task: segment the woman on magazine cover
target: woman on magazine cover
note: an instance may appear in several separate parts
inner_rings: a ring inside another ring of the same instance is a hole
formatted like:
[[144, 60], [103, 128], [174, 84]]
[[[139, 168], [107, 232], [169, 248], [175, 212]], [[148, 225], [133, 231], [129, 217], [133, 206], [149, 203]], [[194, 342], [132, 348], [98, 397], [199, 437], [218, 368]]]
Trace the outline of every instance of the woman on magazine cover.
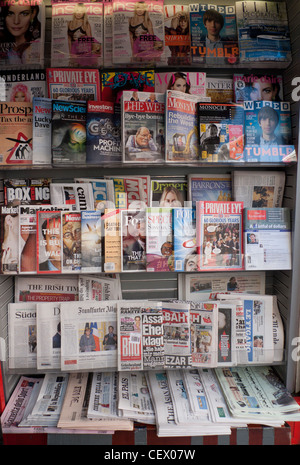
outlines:
[[38, 61], [40, 57], [34, 56], [37, 52], [34, 48], [34, 42], [41, 38], [41, 25], [38, 18], [39, 10], [39, 6], [35, 5], [35, 6], [11, 4], [11, 5], [1, 7], [1, 15], [3, 19], [3, 28], [0, 34], [0, 58], [6, 60], [10, 64], [29, 64]]
[[[154, 32], [153, 25], [149, 13], [147, 3], [140, 1], [135, 4], [134, 13], [133, 17], [129, 18], [129, 31], [130, 41], [132, 53], [132, 61], [138, 61], [139, 56], [143, 60], [148, 57], [149, 59], [158, 57], [157, 53], [161, 48], [161, 52], [163, 51], [162, 48], [163, 44], [162, 41], [155, 37]], [[141, 36], [145, 36], [149, 35], [153, 36], [153, 40], [149, 41], [141, 40]]]

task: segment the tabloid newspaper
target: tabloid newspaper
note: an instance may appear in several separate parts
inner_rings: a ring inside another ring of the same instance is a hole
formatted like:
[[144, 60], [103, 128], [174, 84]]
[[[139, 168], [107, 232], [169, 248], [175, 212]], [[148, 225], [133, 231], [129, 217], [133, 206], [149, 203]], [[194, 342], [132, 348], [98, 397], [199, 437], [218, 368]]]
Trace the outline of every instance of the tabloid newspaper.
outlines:
[[94, 209], [99, 211], [104, 212], [105, 208], [110, 208], [114, 207], [114, 188], [113, 181], [109, 179], [87, 178], [74, 178], [74, 182], [86, 183], [90, 183], [92, 186], [93, 195], [94, 199]]
[[23, 302], [49, 302], [72, 301], [78, 300], [78, 278], [70, 276], [66, 278], [62, 277], [49, 276], [45, 277], [29, 276], [15, 276], [15, 285], [14, 300], [16, 303]]
[[36, 304], [32, 302], [22, 302], [20, 303], [12, 303], [8, 304], [8, 325], [9, 343], [8, 348], [9, 358], [8, 362], [9, 368], [13, 370], [22, 368], [22, 370], [32, 369], [36, 369], [37, 365], [37, 340], [36, 317]]
[[204, 103], [199, 102], [198, 105], [200, 149], [200, 159], [207, 162], [238, 161], [243, 161], [244, 137], [244, 113], [243, 106], [238, 104], [226, 103], [222, 104]]
[[195, 367], [214, 367], [217, 363], [217, 347], [218, 315], [218, 303], [210, 301], [212, 302], [200, 302], [191, 304], [190, 311], [191, 341], [191, 365]]
[[118, 371], [129, 371], [157, 369], [163, 366], [164, 362], [163, 323], [162, 309], [160, 302], [143, 301], [119, 301], [118, 306]]
[[102, 272], [102, 241], [103, 235], [102, 231], [101, 212], [98, 210], [94, 211], [82, 211], [81, 214], [81, 272]]
[[146, 210], [131, 210], [122, 210], [120, 213], [120, 223], [121, 245], [121, 268], [123, 272], [146, 271]]
[[101, 100], [100, 74], [98, 69], [87, 69], [65, 68], [46, 68], [48, 92], [48, 97], [54, 99], [66, 100], [87, 101], [87, 100], [96, 101]]
[[240, 54], [240, 63], [254, 63], [258, 66], [260, 62], [272, 62], [272, 66], [276, 66], [276, 62], [283, 62], [288, 63], [292, 60], [291, 53], [290, 34], [289, 29], [286, 2], [272, 1], [238, 1], [236, 4], [236, 18], [238, 33], [238, 39]]
[[192, 72], [186, 70], [178, 72], [163, 72], [155, 71], [155, 91], [157, 92], [164, 93], [168, 90], [172, 90], [198, 96], [200, 100], [205, 100], [206, 94], [206, 72]]
[[18, 429], [19, 425], [22, 420], [24, 413], [30, 404], [32, 398], [39, 389], [41, 385], [43, 380], [43, 376], [37, 377], [39, 376], [31, 377], [22, 375], [20, 378], [12, 394], [9, 399], [1, 416], [1, 430], [3, 434], [12, 433], [23, 432]]
[[46, 164], [50, 165], [52, 161], [51, 150], [48, 149], [51, 147], [52, 119], [52, 100], [47, 98], [33, 97], [33, 126], [32, 157], [32, 164]]
[[198, 131], [197, 104], [198, 100], [198, 96], [184, 93], [180, 91], [167, 90], [166, 93], [165, 140], [165, 145], [166, 149], [165, 156], [166, 162], [194, 162], [198, 161], [199, 154]]
[[77, 102], [73, 101], [69, 102], [64, 100], [52, 100], [52, 113], [51, 136], [51, 144], [52, 160], [53, 164], [61, 164], [70, 162], [75, 163], [86, 163], [86, 119], [87, 107], [86, 102]]
[[199, 274], [187, 273], [178, 275], [178, 299], [195, 302], [199, 301], [204, 302], [210, 299], [215, 299], [218, 292], [227, 293], [225, 292], [236, 293], [258, 294], [262, 295], [265, 294], [266, 282], [265, 272], [260, 271], [258, 272], [249, 272], [221, 273], [215, 272], [211, 273]]
[[173, 236], [174, 258], [174, 271], [197, 271], [197, 260], [198, 262], [196, 244], [196, 208], [181, 207], [183, 208], [172, 208], [172, 224]]
[[105, 272], [120, 272], [122, 268], [121, 248], [122, 244], [121, 240], [120, 217], [120, 210], [112, 209], [105, 209], [105, 213], [102, 217], [104, 224], [104, 255], [103, 253], [104, 261], [103, 266]]
[[157, 272], [162, 271], [174, 271], [174, 255], [173, 244], [172, 221], [172, 208], [162, 207], [146, 207], [146, 269], [148, 272], [155, 271]]
[[191, 55], [193, 64], [204, 63], [208, 65], [220, 66], [237, 64], [239, 57], [239, 52], [236, 19], [236, 13], [234, 4], [230, 5], [215, 5], [194, 3], [189, 5], [191, 36]]
[[212, 103], [230, 103], [234, 101], [234, 95], [233, 80], [232, 78], [224, 77], [216, 78], [218, 77], [206, 77], [206, 97], [208, 97]]
[[186, 368], [191, 366], [190, 325], [190, 305], [185, 302], [162, 302], [163, 322], [163, 328], [164, 332], [163, 337], [165, 354], [164, 355], [164, 367], [168, 369], [175, 368]]
[[[0, 59], [3, 67], [10, 68], [31, 66], [38, 67], [43, 67], [44, 63], [45, 20], [45, 3], [41, 0], [31, 0], [17, 4], [14, 0], [9, 0], [1, 3], [0, 12]], [[22, 40], [17, 40], [19, 35], [15, 30], [14, 23], [15, 18], [18, 18], [21, 13], [25, 19], [23, 27], [25, 32], [22, 36]]]
[[182, 207], [187, 205], [187, 181], [185, 176], [179, 177], [170, 177], [170, 178], [161, 176], [163, 177], [157, 177], [151, 178], [151, 190], [150, 207]]
[[62, 261], [61, 266], [62, 268], [61, 273], [77, 273], [82, 271], [81, 266], [81, 260], [82, 256], [81, 249], [81, 211], [61, 211], [61, 223], [62, 245]]
[[0, 165], [19, 165], [32, 164], [32, 149], [33, 127], [33, 111], [32, 102], [0, 102], [0, 143], [1, 147], [0, 158]]
[[19, 240], [18, 235], [19, 213], [19, 206], [5, 205], [0, 207], [1, 214], [0, 215], [0, 228], [1, 250], [0, 258], [1, 260], [0, 274], [17, 274], [18, 272], [19, 251], [18, 242]]
[[50, 196], [51, 204], [56, 205], [69, 205], [71, 209], [81, 211], [85, 210], [89, 211], [94, 209], [94, 200], [93, 189], [91, 183], [87, 182], [79, 183], [50, 183]]
[[198, 271], [242, 270], [244, 267], [243, 258], [243, 202], [207, 201], [196, 202], [196, 226], [197, 252], [199, 256]]
[[21, 274], [35, 274], [37, 270], [37, 212], [44, 211], [54, 212], [53, 211], [59, 212], [63, 210], [69, 210], [69, 207], [65, 206], [47, 205], [19, 205], [19, 215], [18, 236], [19, 242], [18, 246], [19, 254], [18, 272]]
[[244, 208], [277, 208], [282, 206], [285, 183], [285, 172], [280, 170], [276, 171], [272, 170], [266, 171], [240, 170], [242, 171], [233, 170], [232, 174], [233, 190], [233, 199], [237, 201], [243, 201]]
[[43, 98], [47, 96], [46, 74], [45, 70], [34, 69], [30, 70], [25, 69], [22, 71], [15, 70], [11, 71], [0, 71], [0, 90], [1, 100], [9, 102], [20, 101], [31, 102], [35, 98]]
[[245, 162], [289, 162], [295, 158], [294, 149], [292, 142], [290, 102], [262, 101], [244, 101], [245, 137], [245, 145], [244, 154]]
[[115, 175], [113, 176], [105, 176], [106, 179], [112, 179], [114, 187], [114, 197], [115, 207], [121, 209], [141, 207], [148, 205], [150, 193], [150, 176], [146, 175], [130, 176], [132, 175]]
[[123, 371], [119, 373], [118, 382], [118, 408], [123, 417], [129, 418], [135, 421], [151, 424], [155, 424], [155, 415], [148, 387], [145, 373], [141, 371], [139, 372], [129, 372]]
[[14, 205], [18, 204], [22, 205], [37, 204], [50, 204], [50, 184], [52, 180], [51, 178], [44, 178], [20, 178], [14, 179], [10, 178], [6, 178], [3, 180], [4, 194], [4, 205]]
[[63, 246], [62, 239], [62, 234], [61, 211], [44, 211], [40, 210], [36, 212], [36, 272], [39, 274], [47, 273], [56, 274], [60, 274], [62, 266], [62, 250]]
[[165, 108], [165, 95], [161, 93], [156, 93], [123, 91], [121, 102], [122, 130], [123, 162], [128, 162], [139, 163], [146, 162], [150, 163], [163, 161], [165, 150], [164, 130]]
[[283, 101], [283, 79], [281, 75], [254, 73], [244, 74], [238, 74], [234, 73], [233, 78], [234, 102], [239, 103], [252, 100], [255, 101], [259, 100], [276, 101]]
[[102, 369], [112, 369], [117, 366], [117, 301], [112, 300], [103, 302], [96, 301], [80, 302], [76, 303], [66, 302], [61, 303], [61, 370], [64, 371]]
[[150, 92], [158, 92], [155, 87], [155, 73], [154, 69], [146, 69], [144, 70], [124, 70], [120, 71], [110, 70], [101, 71], [101, 96], [102, 100], [120, 104], [123, 91]]
[[292, 266], [292, 248], [291, 225], [291, 211], [287, 208], [244, 208], [244, 238], [245, 270], [289, 270]]
[[114, 278], [108, 277], [105, 275], [101, 276], [87, 275], [79, 275], [78, 278], [78, 283], [79, 301], [88, 301], [92, 300], [97, 301], [112, 300], [121, 299], [122, 297], [119, 275]]
[[164, 5], [163, 11], [164, 11], [165, 48], [165, 54], [164, 59], [167, 65], [191, 65], [190, 35], [190, 30], [189, 9], [188, 5], [169, 4], [171, 5]]
[[105, 101], [100, 101], [96, 102], [92, 101], [87, 101], [87, 108], [86, 135], [86, 164], [95, 164], [121, 162], [122, 158], [121, 137], [121, 122], [120, 105]]
[[62, 2], [59, 0], [52, 0], [51, 55], [51, 66], [56, 67], [65, 66], [69, 67], [90, 68], [98, 68], [103, 65], [103, 5], [100, 1], [96, 3], [89, 1], [78, 3], [76, 1], [70, 2]]
[[210, 201], [228, 201], [232, 200], [232, 179], [231, 174], [212, 174], [205, 173], [201, 174], [188, 174], [188, 198], [190, 202], [191, 200], [193, 206], [195, 206], [197, 201], [203, 200]]
[[164, 23], [163, 0], [154, 0], [156, 2], [132, 0], [128, 2], [124, 0], [113, 0], [113, 61], [114, 65], [120, 64], [153, 63], [158, 63], [163, 60], [165, 35], [164, 32]]
[[293, 412], [299, 415], [299, 406], [295, 400], [286, 388], [273, 367], [269, 366], [262, 366], [258, 367], [239, 367], [217, 368], [215, 372], [231, 414], [235, 417], [242, 419], [248, 419], [249, 423], [252, 419], [258, 419], [262, 422], [273, 420], [285, 420], [287, 415]]
[[36, 350], [37, 356], [37, 369], [45, 371], [50, 370], [60, 371], [61, 365], [61, 332], [60, 309], [60, 302], [45, 303], [39, 302], [36, 305], [36, 317], [37, 339], [37, 346]]
[[[235, 332], [236, 341], [234, 345], [236, 349], [232, 352], [235, 356], [235, 364], [242, 365], [273, 363], [275, 359], [273, 325], [273, 319], [274, 307], [276, 303], [274, 296], [268, 295], [252, 296], [247, 294], [237, 293], [233, 296], [226, 294], [219, 294], [218, 298], [220, 302], [219, 308], [237, 304], [235, 315], [233, 310], [232, 314], [234, 319], [231, 323], [234, 328]], [[219, 322], [219, 327], [222, 320], [225, 329], [227, 324], [226, 313]]]

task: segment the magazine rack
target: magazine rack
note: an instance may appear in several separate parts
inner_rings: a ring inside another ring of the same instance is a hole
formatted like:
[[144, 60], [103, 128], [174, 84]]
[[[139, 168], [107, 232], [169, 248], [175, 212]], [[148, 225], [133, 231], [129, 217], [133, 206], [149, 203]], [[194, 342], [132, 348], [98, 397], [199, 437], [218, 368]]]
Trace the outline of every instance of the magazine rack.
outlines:
[[[251, 164], [251, 169], [273, 169], [284, 170], [286, 174], [286, 183], [283, 202], [283, 206], [293, 209], [293, 222], [292, 226], [293, 236], [293, 269], [288, 271], [267, 272], [267, 293], [276, 295], [281, 315], [284, 321], [286, 348], [285, 363], [277, 367], [284, 380], [289, 391], [296, 393], [300, 390], [300, 378], [297, 358], [295, 354], [299, 332], [300, 268], [299, 242], [300, 234], [300, 207], [299, 164], [292, 163], [284, 165], [276, 164]], [[120, 274], [124, 299], [157, 299], [177, 297], [177, 273], [126, 273]], [[202, 438], [180, 438], [180, 444], [222, 444], [223, 442], [231, 444], [291, 444], [291, 428], [287, 425], [282, 428], [251, 427], [244, 429], [234, 429], [231, 438], [214, 437]], [[28, 168], [18, 166], [1, 169], [1, 178], [15, 177], [49, 176], [49, 168], [53, 179], [72, 179], [80, 176], [84, 172], [84, 177], [95, 177], [95, 167], [81, 165], [66, 168], [33, 166]], [[163, 444], [179, 444], [178, 438], [157, 438], [154, 427], [138, 425], [133, 433], [119, 432], [108, 438], [104, 436], [103, 441], [113, 444]], [[285, 70], [280, 70], [284, 77], [286, 96], [290, 96], [293, 90], [292, 79], [300, 73], [300, 62], [297, 62], [300, 42], [297, 24], [297, 13], [300, 13], [300, 7], [297, 0], [291, 0], [287, 4], [294, 49], [295, 63]], [[195, 172], [195, 166], [184, 165], [180, 166], [160, 166], [148, 165], [142, 166], [134, 165], [113, 167], [107, 166], [99, 170], [98, 174], [114, 174], [116, 169], [125, 174], [150, 174], [154, 176], [162, 175], [162, 169], [171, 176], [185, 175]], [[6, 348], [8, 347], [7, 320], [7, 305], [14, 300], [14, 277], [1, 275], [0, 280], [0, 338]], [[8, 374], [5, 350], [0, 351], [1, 358], [0, 375], [0, 413], [1, 413], [16, 383], [16, 375]], [[36, 444], [58, 443], [60, 435], [49, 437], [45, 434], [33, 435], [21, 435], [17, 438], [5, 437], [5, 443]], [[202, 165], [198, 171], [221, 173], [228, 172], [236, 168], [248, 168], [243, 165], [221, 163]], [[299, 140], [298, 126], [299, 116], [299, 102], [291, 101], [294, 143], [296, 148]], [[232, 70], [222, 68], [217, 71], [214, 67], [213, 74], [222, 77], [232, 74]], [[51, 21], [50, 0], [47, 0], [47, 21]], [[46, 53], [45, 60], [49, 62], [50, 43], [45, 46]], [[79, 436], [74, 436], [74, 442], [80, 442]], [[89, 434], [84, 441], [89, 441]]]

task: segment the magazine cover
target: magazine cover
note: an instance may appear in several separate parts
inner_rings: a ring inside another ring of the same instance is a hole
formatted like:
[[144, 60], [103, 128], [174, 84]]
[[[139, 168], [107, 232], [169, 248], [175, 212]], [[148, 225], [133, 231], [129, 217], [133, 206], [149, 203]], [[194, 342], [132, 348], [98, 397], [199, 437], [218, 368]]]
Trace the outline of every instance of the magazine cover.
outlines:
[[100, 2], [91, 2], [93, 1], [79, 2], [74, 1], [68, 2], [62, 2], [59, 0], [52, 0], [52, 6], [51, 67], [61, 67], [98, 68], [103, 65], [103, 4]]
[[90, 100], [94, 101], [101, 100], [100, 78], [99, 70], [95, 69], [58, 68], [47, 68], [46, 71], [47, 77], [48, 97], [54, 99], [84, 101]]
[[113, 272], [121, 272], [121, 245], [120, 222], [120, 210], [116, 209], [105, 209], [104, 215], [102, 217], [104, 224], [104, 271], [108, 273]]
[[203, 200], [210, 201], [228, 201], [232, 200], [232, 181], [231, 174], [209, 174], [206, 173], [202, 174], [188, 174], [188, 200], [191, 201], [193, 206], [195, 206], [197, 201]]
[[52, 100], [47, 98], [43, 98], [33, 97], [33, 123], [32, 162], [34, 164], [46, 164], [50, 165], [52, 160], [50, 147], [51, 145], [51, 135], [52, 113]]
[[62, 244], [63, 248], [62, 253], [62, 273], [68, 273], [73, 272], [77, 273], [81, 271], [81, 211], [74, 211], [70, 212], [68, 211], [66, 212], [61, 212]]
[[238, 104], [207, 104], [199, 102], [198, 105], [200, 148], [200, 160], [210, 162], [235, 161], [243, 160], [244, 138], [244, 113], [243, 106]]
[[172, 90], [182, 92], [188, 94], [196, 95], [201, 99], [206, 96], [206, 72], [192, 72], [188, 71], [166, 72], [155, 72], [155, 91], [160, 93], [164, 93], [168, 90]]
[[62, 100], [53, 100], [52, 105], [51, 145], [53, 164], [66, 163], [70, 162], [75, 163], [86, 163], [86, 102], [70, 102]]
[[147, 261], [146, 270], [149, 272], [158, 271], [174, 271], [174, 256], [173, 245], [172, 222], [172, 208], [147, 207], [146, 212], [146, 235], [147, 239], [146, 246], [146, 263]]
[[46, 97], [47, 93], [46, 76], [46, 72], [43, 70], [26, 70], [20, 71], [0, 71], [0, 93], [2, 97], [1, 99], [8, 102], [15, 102], [19, 101], [30, 102], [35, 98], [41, 98]]
[[248, 208], [244, 208], [244, 233], [245, 255], [245, 269], [248, 270], [286, 270], [291, 269], [291, 249], [292, 245], [291, 238], [291, 213], [289, 208], [258, 208], [254, 209]]
[[51, 204], [56, 205], [66, 205], [71, 206], [71, 209], [80, 211], [87, 210], [94, 210], [94, 201], [92, 185], [88, 182], [84, 183], [78, 183], [50, 183], [50, 194]]
[[98, 211], [82, 211], [81, 214], [81, 272], [102, 272], [102, 236], [101, 211], [97, 210]]
[[243, 202], [207, 201], [201, 201], [196, 203], [196, 214], [197, 222], [196, 226], [197, 250], [199, 256], [198, 271], [243, 270], [243, 218], [242, 214], [243, 206]]
[[240, 63], [275, 62], [273, 65], [276, 66], [276, 62], [288, 62], [292, 61], [290, 38], [286, 3], [278, 1], [238, 1], [236, 4], [236, 17], [238, 32], [238, 39], [240, 54]]
[[194, 3], [189, 5], [191, 36], [191, 49], [192, 63], [196, 64], [201, 63], [205, 63], [209, 65], [232, 65], [238, 62], [239, 55], [238, 40], [235, 9], [234, 5], [216, 5]]
[[132, 176], [128, 175], [121, 175], [117, 176], [105, 176], [109, 179], [113, 179], [114, 187], [115, 207], [121, 209], [134, 208], [138, 207], [139, 208], [146, 206], [149, 202], [150, 190], [150, 177], [147, 175]]
[[186, 177], [182, 176], [183, 177], [157, 177], [151, 180], [151, 192], [150, 207], [180, 207], [187, 206], [187, 191], [188, 187]]
[[19, 165], [32, 164], [33, 113], [32, 102], [0, 102], [0, 153], [0, 165]]
[[225, 77], [220, 78], [214, 77], [206, 77], [206, 97], [208, 97], [212, 103], [230, 103], [234, 102], [234, 98], [233, 79]]
[[79, 300], [78, 297], [79, 292], [78, 287], [78, 276], [68, 276], [66, 279], [61, 276], [53, 276], [15, 276], [15, 289], [14, 298], [16, 303], [21, 302], [48, 302], [71, 301]]
[[[31, 66], [43, 67], [44, 63], [45, 18], [45, 5], [43, 0], [30, 0], [22, 2], [17, 2], [13, 0], [9, 0], [1, 3], [0, 10], [0, 60], [3, 66], [7, 68]], [[22, 26], [20, 30], [20, 17]]]
[[121, 120], [120, 105], [105, 101], [93, 102], [95, 101], [87, 101], [87, 108], [86, 135], [86, 164], [96, 164], [120, 162], [122, 161], [121, 135]]
[[199, 155], [198, 130], [197, 107], [198, 97], [195, 95], [190, 95], [179, 91], [167, 90], [166, 95], [165, 138], [166, 150], [165, 154], [167, 162], [194, 162], [198, 161]]
[[36, 257], [37, 245], [37, 211], [54, 211], [69, 210], [69, 207], [50, 205], [19, 205], [19, 228], [18, 232], [19, 244], [19, 274], [34, 274], [37, 270], [37, 261]]
[[1, 211], [0, 222], [0, 232], [1, 254], [0, 259], [1, 265], [0, 270], [0, 274], [17, 274], [18, 272], [19, 251], [18, 242], [19, 240], [18, 235], [19, 213], [19, 206], [11, 204], [11, 205], [0, 206]]
[[252, 73], [250, 74], [233, 74], [234, 102], [239, 103], [250, 100], [255, 101], [259, 100], [270, 101], [283, 101], [283, 79], [281, 75]]
[[147, 1], [131, 0], [127, 2], [123, 0], [113, 0], [113, 64], [148, 63], [157, 63], [163, 60], [164, 48], [164, 23], [163, 0], [156, 0], [153, 2]]
[[144, 70], [132, 70], [116, 71], [112, 70], [101, 71], [101, 100], [117, 103], [120, 103], [123, 91], [150, 92], [158, 92], [155, 89], [155, 74], [154, 69], [146, 69]]
[[123, 272], [130, 271], [146, 271], [146, 214], [145, 210], [122, 210], [120, 219], [121, 245], [122, 269]]
[[244, 101], [245, 133], [245, 162], [251, 162], [255, 161], [262, 162], [289, 162], [295, 149], [293, 145], [291, 145], [292, 139], [290, 104], [289, 102], [255, 101]]
[[197, 271], [197, 260], [198, 262], [196, 243], [196, 209], [184, 207], [184, 208], [172, 208], [174, 252], [174, 271]]
[[165, 59], [167, 65], [191, 65], [190, 35], [189, 14], [189, 9], [188, 5], [180, 5], [172, 4], [170, 5], [164, 5], [164, 13], [165, 45]]
[[165, 95], [160, 93], [155, 93], [123, 91], [121, 103], [122, 125], [122, 134], [123, 162], [141, 163], [146, 162], [150, 163], [163, 161], [165, 149], [164, 134], [165, 127], [164, 123], [165, 115]]
[[74, 178], [75, 183], [79, 182], [84, 184], [89, 183], [91, 184], [94, 201], [94, 210], [100, 211], [104, 213], [105, 208], [114, 208], [114, 192], [113, 181], [109, 179], [85, 178]]
[[62, 251], [63, 246], [62, 243], [62, 238], [61, 215], [60, 211], [53, 212], [49, 211], [39, 211], [36, 213], [37, 223], [37, 240], [36, 244], [37, 254], [37, 274], [44, 274], [42, 273], [56, 274], [61, 273]]
[[27, 178], [23, 179], [16, 179], [6, 178], [3, 180], [4, 192], [4, 205], [31, 204], [50, 204], [50, 184], [52, 180], [51, 178], [41, 178], [31, 179]]

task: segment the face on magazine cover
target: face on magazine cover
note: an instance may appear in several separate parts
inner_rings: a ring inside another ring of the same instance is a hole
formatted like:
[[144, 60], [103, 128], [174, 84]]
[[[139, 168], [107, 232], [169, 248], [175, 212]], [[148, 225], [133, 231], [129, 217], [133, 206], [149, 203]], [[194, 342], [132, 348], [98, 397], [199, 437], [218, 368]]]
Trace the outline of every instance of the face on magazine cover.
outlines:
[[261, 100], [270, 101], [275, 101], [279, 100], [279, 95], [280, 87], [278, 83], [271, 83], [267, 81], [264, 77], [258, 79], [250, 85], [249, 92], [249, 99], [253, 101]]

